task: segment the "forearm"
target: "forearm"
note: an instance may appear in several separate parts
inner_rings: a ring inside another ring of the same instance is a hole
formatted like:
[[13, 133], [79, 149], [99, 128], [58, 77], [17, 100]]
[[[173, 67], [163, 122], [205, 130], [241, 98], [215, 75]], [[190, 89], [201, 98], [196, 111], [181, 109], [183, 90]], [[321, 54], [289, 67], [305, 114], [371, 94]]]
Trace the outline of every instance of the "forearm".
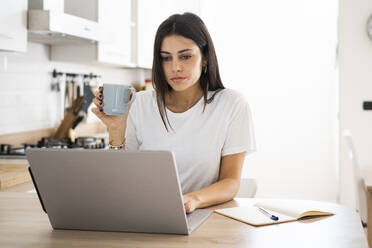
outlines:
[[233, 199], [239, 189], [240, 184], [239, 180], [231, 178], [227, 178], [219, 181], [205, 188], [186, 194], [193, 198], [194, 198], [197, 203], [197, 208], [201, 208], [222, 203]]
[[124, 142], [125, 138], [126, 126], [126, 122], [124, 122], [120, 128], [116, 129], [110, 129], [108, 130], [109, 134], [109, 140], [111, 144], [116, 146], [120, 145]]

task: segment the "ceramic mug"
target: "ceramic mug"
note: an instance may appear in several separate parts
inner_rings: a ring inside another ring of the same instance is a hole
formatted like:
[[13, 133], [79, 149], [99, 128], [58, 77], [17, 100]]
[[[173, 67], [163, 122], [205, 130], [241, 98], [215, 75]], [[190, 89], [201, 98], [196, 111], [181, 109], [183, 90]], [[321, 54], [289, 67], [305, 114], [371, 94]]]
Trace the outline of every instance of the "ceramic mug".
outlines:
[[125, 115], [127, 112], [130, 104], [132, 104], [135, 99], [136, 95], [136, 91], [133, 87], [125, 85], [113, 84], [103, 84], [103, 112], [108, 115]]

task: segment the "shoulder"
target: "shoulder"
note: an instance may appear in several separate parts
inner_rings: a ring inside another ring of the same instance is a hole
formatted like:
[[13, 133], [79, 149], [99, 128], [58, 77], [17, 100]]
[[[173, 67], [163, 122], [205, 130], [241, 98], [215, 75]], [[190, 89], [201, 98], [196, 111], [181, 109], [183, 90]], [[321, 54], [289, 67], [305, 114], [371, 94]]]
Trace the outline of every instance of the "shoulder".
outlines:
[[226, 98], [242, 98], [240, 97], [244, 98], [244, 95], [238, 91], [234, 89], [226, 88], [224, 89], [220, 92], [222, 96], [223, 95]]
[[147, 91], [141, 91], [136, 93], [136, 98], [134, 102], [135, 105], [146, 105], [150, 103], [152, 103], [152, 101], [155, 96], [155, 91], [153, 90], [149, 90]]
[[144, 99], [153, 98], [151, 97], [155, 94], [155, 90], [149, 90], [145, 91], [140, 91], [136, 93], [136, 97], [140, 99]]
[[247, 101], [244, 95], [240, 92], [234, 89], [230, 89], [226, 88], [217, 93], [215, 97], [218, 102], [222, 102], [225, 104], [234, 105], [239, 104], [237, 105], [243, 104], [247, 104]]

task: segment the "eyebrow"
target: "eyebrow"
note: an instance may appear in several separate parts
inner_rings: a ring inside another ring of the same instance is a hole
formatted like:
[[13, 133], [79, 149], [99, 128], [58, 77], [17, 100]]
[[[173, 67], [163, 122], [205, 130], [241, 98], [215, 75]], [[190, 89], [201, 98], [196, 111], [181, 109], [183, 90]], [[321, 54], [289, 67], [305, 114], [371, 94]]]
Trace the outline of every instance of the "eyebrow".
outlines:
[[[179, 54], [187, 51], [192, 51], [192, 49], [185, 49], [178, 51]], [[164, 51], [160, 51], [160, 53], [170, 54], [170, 52]]]

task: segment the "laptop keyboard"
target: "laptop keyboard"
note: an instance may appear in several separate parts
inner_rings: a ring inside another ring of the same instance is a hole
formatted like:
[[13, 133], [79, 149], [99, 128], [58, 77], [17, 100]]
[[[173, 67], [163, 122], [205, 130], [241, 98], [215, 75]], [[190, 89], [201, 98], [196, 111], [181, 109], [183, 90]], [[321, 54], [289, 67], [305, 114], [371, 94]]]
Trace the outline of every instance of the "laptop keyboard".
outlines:
[[212, 212], [211, 210], [202, 209], [198, 209], [196, 210], [190, 214], [186, 214], [187, 219], [188, 227], [189, 232], [191, 232], [201, 224]]
[[197, 211], [197, 210], [189, 214], [186, 214], [187, 218], [187, 222], [190, 223], [195, 223], [195, 221], [197, 222], [201, 220], [205, 215], [206, 214], [202, 211]]

